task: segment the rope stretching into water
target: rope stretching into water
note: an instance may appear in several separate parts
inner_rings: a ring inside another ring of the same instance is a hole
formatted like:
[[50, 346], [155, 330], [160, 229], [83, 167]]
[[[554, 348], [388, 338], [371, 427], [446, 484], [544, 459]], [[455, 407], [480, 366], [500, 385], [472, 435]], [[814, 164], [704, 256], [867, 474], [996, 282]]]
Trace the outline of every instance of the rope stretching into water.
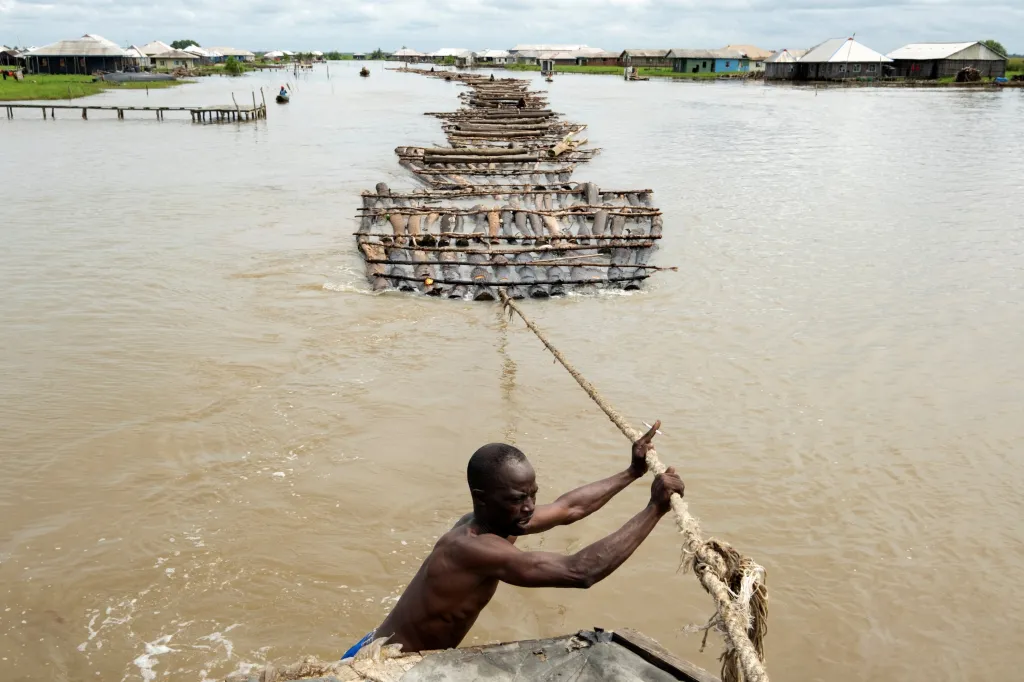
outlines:
[[[716, 629], [725, 637], [726, 649], [721, 656], [722, 666], [721, 675], [723, 682], [769, 682], [764, 666], [763, 640], [767, 630], [767, 593], [765, 569], [749, 558], [744, 557], [726, 543], [712, 538], [706, 541], [702, 538], [698, 521], [689, 513], [688, 505], [681, 496], [673, 494], [671, 504], [677, 526], [683, 537], [683, 572], [692, 569], [703, 587], [715, 601], [716, 613], [703, 629]], [[644, 435], [632, 427], [568, 361], [504, 291], [498, 292], [511, 320], [514, 311], [605, 414], [632, 443]], [[667, 470], [652, 446], [647, 455], [647, 463], [655, 476]]]

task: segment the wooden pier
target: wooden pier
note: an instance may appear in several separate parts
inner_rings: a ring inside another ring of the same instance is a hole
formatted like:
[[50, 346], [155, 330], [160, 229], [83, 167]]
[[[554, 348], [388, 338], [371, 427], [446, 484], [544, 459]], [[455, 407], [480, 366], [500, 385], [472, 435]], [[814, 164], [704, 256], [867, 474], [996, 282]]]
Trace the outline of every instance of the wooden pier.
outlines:
[[560, 115], [547, 108], [546, 93], [531, 91], [526, 80], [413, 69], [394, 69], [461, 83], [468, 88], [458, 96], [463, 107], [453, 112], [427, 114], [439, 118], [449, 146], [421, 147], [402, 146], [395, 149], [400, 164], [427, 187], [412, 192], [397, 192], [380, 182], [373, 191], [363, 191], [359, 230], [354, 235], [374, 292], [392, 289], [454, 299], [497, 300], [499, 290], [514, 298], [541, 298], [606, 289], [637, 290], [654, 274], [667, 268], [647, 264], [662, 236], [663, 220], [649, 189], [606, 190], [591, 182], [571, 182], [574, 170], [598, 153], [579, 135], [587, 126], [561, 120]]
[[88, 120], [90, 112], [100, 112], [105, 111], [116, 112], [116, 119], [125, 119], [125, 112], [149, 112], [155, 115], [155, 120], [164, 120], [166, 112], [188, 112], [195, 123], [212, 123], [242, 121], [254, 121], [267, 118], [267, 108], [265, 103], [257, 104], [255, 102], [251, 105], [227, 105], [176, 107], [170, 106], [146, 107], [111, 105], [38, 104], [2, 103], [8, 118], [13, 120], [15, 109], [40, 111], [43, 119], [51, 118], [56, 119], [57, 110], [63, 110], [80, 112], [81, 118]]

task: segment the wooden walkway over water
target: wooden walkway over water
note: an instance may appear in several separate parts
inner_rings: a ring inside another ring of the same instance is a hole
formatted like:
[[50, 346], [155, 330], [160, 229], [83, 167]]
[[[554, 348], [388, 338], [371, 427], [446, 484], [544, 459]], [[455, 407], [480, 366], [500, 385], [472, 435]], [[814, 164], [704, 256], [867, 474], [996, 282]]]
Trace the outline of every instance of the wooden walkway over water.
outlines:
[[194, 123], [213, 123], [243, 121], [254, 121], [267, 118], [267, 107], [265, 103], [257, 104], [255, 102], [251, 105], [239, 105], [235, 104], [206, 106], [149, 106], [145, 107], [113, 105], [38, 104], [10, 103], [0, 104], [6, 111], [7, 119], [13, 119], [16, 109], [41, 111], [43, 119], [51, 118], [56, 119], [56, 110], [72, 110], [81, 112], [81, 118], [87, 120], [90, 112], [110, 111], [115, 112], [117, 119], [125, 119], [125, 112], [150, 112], [155, 114], [155, 120], [164, 120], [166, 112], [189, 112]]

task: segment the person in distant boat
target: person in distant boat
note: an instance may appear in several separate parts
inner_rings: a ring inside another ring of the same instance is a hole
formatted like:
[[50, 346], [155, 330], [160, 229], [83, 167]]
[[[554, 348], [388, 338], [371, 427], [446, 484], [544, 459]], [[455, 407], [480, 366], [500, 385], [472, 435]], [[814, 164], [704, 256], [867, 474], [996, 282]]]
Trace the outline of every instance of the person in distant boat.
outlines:
[[282, 85], [280, 89], [279, 96], [284, 97], [288, 97], [288, 92], [285, 86], [286, 85]]
[[552, 504], [535, 505], [538, 488], [533, 468], [522, 451], [510, 445], [494, 443], [479, 448], [469, 460], [467, 475], [474, 511], [464, 516], [436, 544], [389, 615], [379, 626], [346, 652], [342, 660], [352, 657], [376, 638], [388, 637], [388, 644], [401, 644], [404, 652], [453, 648], [461, 642], [502, 582], [522, 587], [588, 588], [607, 577], [629, 558], [669, 510], [672, 493], [684, 494], [684, 484], [672, 468], [654, 479], [648, 504], [619, 530], [572, 555], [538, 551], [521, 551], [514, 546], [518, 536], [543, 532], [557, 526], [572, 524], [592, 514], [647, 471], [646, 456], [661, 422], [657, 423], [633, 445], [630, 466], [620, 473], [561, 495]]

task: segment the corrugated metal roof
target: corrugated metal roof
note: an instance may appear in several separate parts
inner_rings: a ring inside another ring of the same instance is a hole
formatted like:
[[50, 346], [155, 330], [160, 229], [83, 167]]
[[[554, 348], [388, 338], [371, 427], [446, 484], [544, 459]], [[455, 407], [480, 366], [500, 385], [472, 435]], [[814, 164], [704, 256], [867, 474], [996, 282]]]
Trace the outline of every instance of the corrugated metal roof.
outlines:
[[965, 58], [997, 61], [1005, 58], [976, 40], [971, 42], [943, 43], [918, 43], [906, 45], [886, 55], [891, 59], [912, 60], [929, 60], [950, 59], [974, 47], [981, 48], [973, 50], [974, 54]]
[[442, 48], [428, 55], [434, 57], [467, 57], [472, 54], [471, 50], [459, 48]]
[[406, 48], [402, 48], [391, 54], [394, 56], [400, 57], [405, 56], [415, 57], [418, 56], [424, 56], [424, 54], [417, 51], [413, 49]]
[[798, 61], [807, 53], [807, 50], [801, 49], [784, 49], [781, 51], [776, 53], [765, 59], [765, 63], [790, 63]]
[[669, 52], [669, 49], [626, 49], [620, 54], [634, 57], [647, 58], [665, 58]]
[[125, 50], [126, 55], [130, 58], [144, 60], [148, 60], [148, 56], [143, 53], [139, 47], [133, 45]]
[[35, 57], [58, 57], [62, 56], [77, 57], [125, 57], [125, 51], [113, 42], [94, 34], [86, 34], [82, 38], [71, 40], [64, 40], [30, 50], [28, 55]]
[[885, 56], [851, 38], [834, 38], [826, 41], [810, 49], [806, 55], [799, 60], [803, 63], [831, 63], [854, 62], [891, 62], [892, 60]]
[[587, 58], [614, 59], [618, 59], [622, 54], [618, 52], [603, 51], [598, 52], [589, 53], [584, 56]]
[[562, 45], [540, 44], [527, 44], [525, 45], [516, 45], [510, 52], [536, 51], [547, 52], [568, 52], [582, 50], [599, 50], [599, 48], [591, 48], [586, 45]]
[[739, 51], [727, 49], [674, 49], [669, 51], [667, 57], [675, 59], [740, 59], [744, 58], [743, 54]]
[[488, 49], [476, 53], [477, 57], [482, 58], [508, 58], [511, 56], [509, 52], [505, 50]]
[[226, 56], [245, 57], [255, 57], [254, 53], [247, 50], [229, 47], [214, 46], [206, 49], [218, 52], [221, 56], [228, 57]]
[[753, 45], [741, 44], [736, 44], [732, 45], [727, 45], [724, 49], [735, 50], [745, 54], [749, 59], [761, 61], [766, 59], [774, 53], [771, 51], [760, 48]]
[[148, 55], [152, 55], [164, 53], [172, 50], [173, 49], [170, 45], [158, 40], [157, 41], [153, 41], [141, 47], [142, 52]]
[[183, 48], [183, 51], [201, 57], [211, 57], [222, 56], [221, 54], [216, 52], [216, 51], [204, 49], [196, 45], [193, 45]]
[[159, 59], [190, 60], [196, 60], [200, 58], [195, 54], [181, 50], [172, 49], [166, 52], [147, 55], [152, 59]]

